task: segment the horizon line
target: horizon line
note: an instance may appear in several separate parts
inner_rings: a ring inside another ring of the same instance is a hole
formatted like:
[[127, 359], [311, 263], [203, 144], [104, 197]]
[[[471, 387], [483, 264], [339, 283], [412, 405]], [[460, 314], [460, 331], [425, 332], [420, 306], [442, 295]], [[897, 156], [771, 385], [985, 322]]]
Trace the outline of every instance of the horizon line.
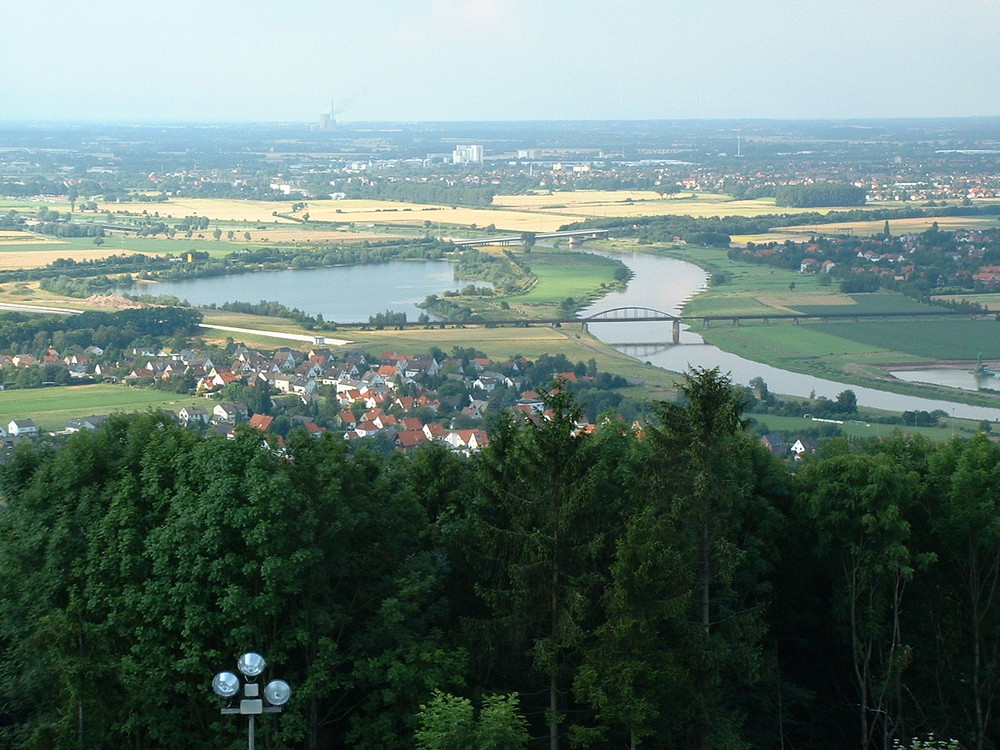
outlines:
[[841, 123], [904, 121], [1000, 120], [1000, 114], [988, 115], [973, 115], [809, 117], [754, 116], [738, 117], [617, 118], [517, 119], [471, 119], [427, 120], [402, 119], [396, 120], [339, 120], [330, 129], [321, 129], [315, 120], [267, 120], [247, 119], [225, 120], [170, 120], [123, 118], [119, 119], [61, 118], [0, 118], [0, 126], [19, 125], [106, 125], [129, 126], [163, 126], [172, 127], [195, 126], [209, 127], [216, 126], [262, 125], [301, 126], [314, 129], [320, 132], [335, 132], [339, 126], [380, 125], [458, 125], [493, 124], [598, 123], [668, 123], [729, 122], [766, 122]]

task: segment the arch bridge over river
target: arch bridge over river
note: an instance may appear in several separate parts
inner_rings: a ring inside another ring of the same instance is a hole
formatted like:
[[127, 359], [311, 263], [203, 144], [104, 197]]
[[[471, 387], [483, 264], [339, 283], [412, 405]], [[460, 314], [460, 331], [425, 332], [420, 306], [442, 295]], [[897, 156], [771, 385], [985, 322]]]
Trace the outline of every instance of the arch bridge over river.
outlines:
[[[596, 312], [578, 320], [586, 331], [588, 323], [643, 322], [670, 322], [672, 327], [670, 342], [663, 340], [643, 342], [632, 342], [615, 344], [620, 347], [660, 347], [680, 344], [681, 322], [701, 322], [707, 329], [720, 322], [738, 326], [743, 322], [759, 322], [766, 326], [773, 321], [791, 321], [795, 326], [804, 321], [817, 321], [848, 320], [858, 324], [863, 320], [876, 320], [884, 322], [894, 319], [906, 319], [941, 318], [961, 316], [968, 318], [983, 317], [987, 314], [943, 309], [926, 311], [863, 313], [852, 312], [810, 313], [781, 313], [691, 316], [680, 316], [647, 307], [625, 306]], [[1000, 322], [1000, 315], [988, 313]]]
[[[640, 349], [661, 348], [680, 344], [681, 323], [701, 322], [706, 329], [715, 324], [724, 323], [739, 327], [743, 322], [759, 322], [766, 326], [773, 322], [790, 321], [794, 326], [806, 321], [826, 322], [847, 320], [857, 323], [867, 320], [885, 321], [904, 319], [912, 320], [963, 317], [971, 319], [991, 316], [1000, 322], [1000, 315], [993, 313], [973, 313], [946, 309], [925, 311], [897, 312], [883, 312], [779, 313], [724, 315], [680, 316], [649, 307], [621, 306], [591, 313], [585, 317], [523, 318], [457, 321], [440, 321], [440, 325], [480, 325], [516, 327], [530, 325], [548, 325], [581, 324], [586, 332], [590, 324], [660, 322], [672, 324], [669, 339], [665, 336], [654, 341], [616, 343], [615, 347], [630, 347]], [[424, 327], [437, 323], [408, 322], [391, 324], [391, 327]], [[339, 323], [344, 327], [370, 327], [372, 323]]]

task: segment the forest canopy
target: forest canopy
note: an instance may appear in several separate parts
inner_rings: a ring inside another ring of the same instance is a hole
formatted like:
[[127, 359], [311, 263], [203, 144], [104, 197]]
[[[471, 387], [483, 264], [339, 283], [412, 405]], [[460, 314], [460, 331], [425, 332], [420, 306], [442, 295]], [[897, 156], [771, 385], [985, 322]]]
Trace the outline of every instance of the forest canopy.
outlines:
[[695, 370], [680, 382], [678, 401], [653, 404], [654, 419], [638, 429], [614, 420], [583, 430], [573, 395], [557, 386], [545, 398], [545, 419], [503, 412], [490, 429], [490, 445], [470, 459], [431, 443], [408, 455], [382, 452], [372, 444], [293, 431], [283, 444], [247, 427], [230, 440], [184, 429], [159, 412], [113, 417], [99, 430], [74, 434], [61, 444], [24, 443], [0, 470], [0, 670], [0, 748], [222, 747], [245, 745], [245, 726], [220, 713], [208, 681], [247, 650], [259, 651], [294, 692], [283, 714], [263, 716], [258, 731], [264, 747], [442, 748], [446, 747], [883, 748], [926, 734], [958, 738], [967, 749], [996, 747], [994, 678], [1000, 647], [1000, 611], [990, 593], [1000, 581], [1000, 447], [983, 436], [939, 445], [898, 435], [870, 442], [833, 441], [791, 473], [745, 430], [743, 395], [718, 370]]

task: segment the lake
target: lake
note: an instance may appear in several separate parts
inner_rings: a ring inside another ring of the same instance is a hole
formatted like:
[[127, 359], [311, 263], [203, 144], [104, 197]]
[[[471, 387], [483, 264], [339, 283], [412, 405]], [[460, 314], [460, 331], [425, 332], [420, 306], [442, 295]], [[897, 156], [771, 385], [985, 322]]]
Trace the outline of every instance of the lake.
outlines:
[[461, 286], [454, 278], [454, 264], [447, 261], [392, 261], [376, 264], [238, 274], [159, 283], [134, 287], [127, 291], [163, 295], [173, 295], [198, 307], [235, 301], [255, 303], [265, 300], [278, 302], [290, 308], [297, 308], [310, 315], [322, 314], [325, 321], [362, 322], [379, 313], [389, 310], [406, 313], [408, 320], [415, 321], [423, 311], [416, 306], [428, 296]]

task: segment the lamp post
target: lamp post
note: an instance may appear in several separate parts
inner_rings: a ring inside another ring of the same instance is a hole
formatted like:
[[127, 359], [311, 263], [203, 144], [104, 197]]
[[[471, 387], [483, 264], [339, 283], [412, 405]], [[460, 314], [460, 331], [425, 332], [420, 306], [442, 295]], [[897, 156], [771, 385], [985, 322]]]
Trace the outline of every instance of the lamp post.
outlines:
[[[239, 658], [237, 666], [244, 679], [242, 683], [240, 677], [231, 672], [220, 672], [213, 678], [212, 685], [214, 693], [230, 702], [228, 706], [221, 709], [221, 714], [236, 714], [248, 716], [249, 738], [249, 750], [255, 750], [255, 716], [265, 713], [278, 713], [290, 697], [291, 691], [289, 686], [284, 680], [271, 680], [264, 688], [262, 697], [257, 679], [263, 672], [267, 664], [262, 656], [254, 652], [247, 652]], [[243, 694], [238, 706], [233, 705], [235, 698], [240, 691], [241, 683]]]

